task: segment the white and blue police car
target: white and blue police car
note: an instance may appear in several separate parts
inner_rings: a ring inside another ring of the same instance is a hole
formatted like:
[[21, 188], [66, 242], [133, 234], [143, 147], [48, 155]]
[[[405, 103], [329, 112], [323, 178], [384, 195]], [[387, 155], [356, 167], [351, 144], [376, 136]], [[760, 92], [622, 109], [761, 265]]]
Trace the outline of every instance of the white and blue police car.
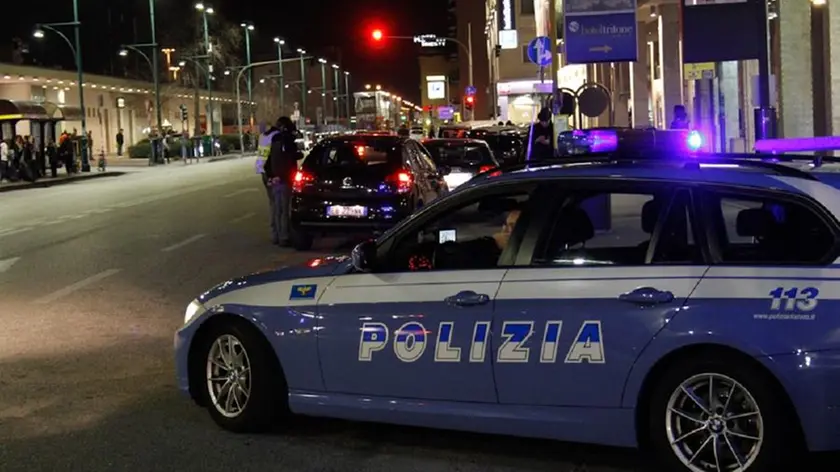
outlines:
[[709, 471], [767, 471], [787, 467], [798, 451], [840, 450], [840, 286], [840, 174], [819, 162], [793, 160], [786, 162], [673, 152], [670, 159], [574, 158], [487, 172], [418, 212], [376, 240], [359, 244], [350, 257], [329, 258], [230, 280], [202, 294], [188, 305], [183, 326], [174, 336], [179, 387], [205, 408], [221, 427], [238, 432], [255, 431], [281, 420], [288, 413], [645, 448], [668, 470]]

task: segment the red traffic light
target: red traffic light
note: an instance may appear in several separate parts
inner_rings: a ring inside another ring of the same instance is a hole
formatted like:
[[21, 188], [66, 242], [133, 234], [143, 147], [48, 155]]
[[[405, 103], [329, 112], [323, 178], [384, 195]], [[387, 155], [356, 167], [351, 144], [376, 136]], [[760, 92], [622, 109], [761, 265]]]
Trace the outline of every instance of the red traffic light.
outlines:
[[381, 41], [384, 37], [383, 33], [381, 29], [376, 29], [372, 31], [371, 36], [374, 41]]
[[470, 96], [472, 95], [468, 96], [467, 96], [465, 100], [467, 104], [474, 104], [475, 99], [474, 96]]

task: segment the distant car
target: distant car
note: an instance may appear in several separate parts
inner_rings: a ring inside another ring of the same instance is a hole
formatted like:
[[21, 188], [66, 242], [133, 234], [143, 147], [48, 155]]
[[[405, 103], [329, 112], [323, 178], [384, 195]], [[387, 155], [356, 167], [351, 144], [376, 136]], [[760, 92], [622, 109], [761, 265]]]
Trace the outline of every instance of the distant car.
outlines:
[[480, 140], [451, 138], [453, 139], [427, 139], [422, 142], [423, 146], [428, 150], [439, 169], [444, 169], [448, 170], [444, 178], [451, 191], [480, 173], [499, 167], [499, 163], [495, 159], [491, 150], [485, 141]]
[[412, 127], [410, 130], [409, 135], [412, 139], [419, 140], [421, 140], [425, 138], [425, 132], [423, 128], [421, 127]]
[[308, 154], [294, 178], [291, 205], [290, 238], [295, 249], [308, 250], [317, 235], [339, 232], [382, 230], [392, 226], [447, 191], [446, 182], [426, 150], [417, 141], [404, 137], [379, 134], [357, 134], [322, 139]]
[[485, 141], [493, 152], [494, 156], [499, 163], [506, 166], [523, 162], [527, 151], [527, 141], [514, 132], [499, 132], [495, 133], [476, 130], [472, 130], [465, 135], [473, 139], [479, 139]]

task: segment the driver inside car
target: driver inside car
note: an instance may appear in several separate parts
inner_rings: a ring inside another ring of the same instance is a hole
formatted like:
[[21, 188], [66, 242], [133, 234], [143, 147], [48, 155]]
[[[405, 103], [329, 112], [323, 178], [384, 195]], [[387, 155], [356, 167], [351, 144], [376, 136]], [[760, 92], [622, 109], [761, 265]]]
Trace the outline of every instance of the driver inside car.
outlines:
[[500, 232], [494, 234], [493, 237], [500, 253], [506, 248], [510, 238], [510, 236], [521, 214], [521, 210], [515, 208], [508, 213]]
[[499, 259], [509, 242], [511, 234], [521, 214], [520, 209], [512, 209], [507, 214], [500, 230], [490, 235], [463, 241], [450, 241], [437, 245], [433, 257], [433, 267], [438, 270], [467, 269], [488, 269], [497, 267]]

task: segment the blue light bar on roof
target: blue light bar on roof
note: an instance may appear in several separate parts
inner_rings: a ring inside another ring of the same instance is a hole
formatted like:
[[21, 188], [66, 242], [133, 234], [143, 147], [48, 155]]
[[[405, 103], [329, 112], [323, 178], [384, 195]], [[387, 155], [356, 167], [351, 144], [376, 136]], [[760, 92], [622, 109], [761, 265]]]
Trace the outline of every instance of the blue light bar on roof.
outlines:
[[840, 150], [840, 136], [830, 136], [826, 137], [765, 139], [756, 141], [754, 148], [757, 153], [769, 153], [773, 154], [795, 152], [810, 152]]
[[587, 153], [600, 154], [624, 151], [631, 153], [672, 151], [679, 154], [690, 153], [695, 153], [701, 150], [705, 141], [701, 133], [697, 131], [618, 128], [596, 128], [598, 129], [578, 130], [560, 133], [560, 148], [566, 154], [580, 154]]

